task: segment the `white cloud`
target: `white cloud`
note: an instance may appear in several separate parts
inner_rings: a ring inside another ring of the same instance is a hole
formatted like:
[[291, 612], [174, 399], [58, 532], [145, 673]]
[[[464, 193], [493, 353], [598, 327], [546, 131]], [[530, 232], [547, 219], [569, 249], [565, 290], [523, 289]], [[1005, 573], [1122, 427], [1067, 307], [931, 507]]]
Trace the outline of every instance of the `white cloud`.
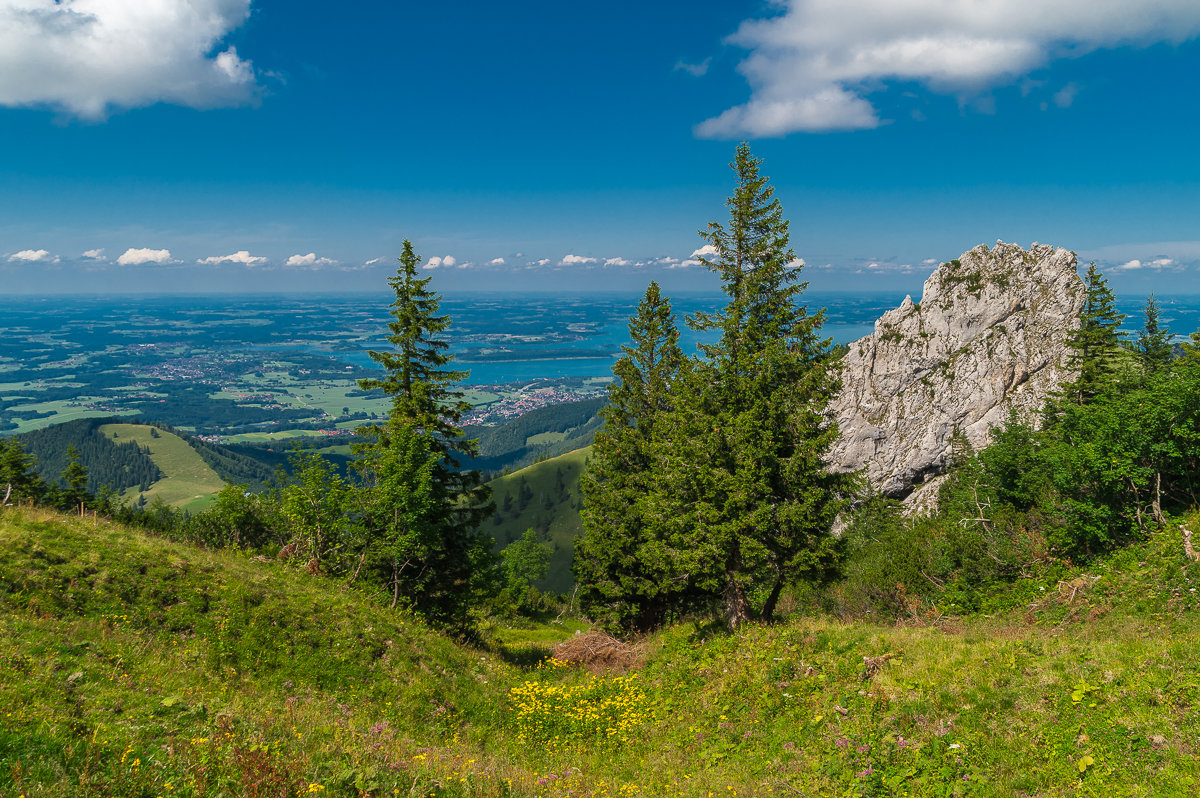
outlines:
[[690, 257], [694, 259], [703, 257], [711, 259], [717, 256], [718, 252], [715, 246], [711, 244], [705, 244], [691, 253]]
[[448, 255], [446, 256], [434, 256], [429, 258], [422, 268], [428, 270], [440, 268], [451, 268], [458, 264], [457, 258]]
[[908, 275], [914, 273], [914, 268], [911, 264], [905, 263], [897, 263], [893, 261], [884, 261], [872, 260], [852, 268], [853, 273], [860, 274], [892, 274], [896, 273]]
[[104, 256], [104, 248], [92, 249], [81, 253], [81, 258], [89, 260], [108, 260], [108, 258]]
[[694, 64], [685, 62], [682, 60], [677, 61], [674, 67], [674, 71], [684, 71], [695, 77], [702, 77], [707, 73], [712, 60], [710, 56], [701, 62]]
[[170, 250], [166, 249], [155, 250], [146, 248], [130, 248], [118, 258], [117, 263], [121, 265], [139, 265], [149, 263], [163, 264], [172, 262]]
[[1148, 269], [1149, 270], [1159, 271], [1170, 268], [1177, 262], [1170, 258], [1157, 258], [1147, 261], [1143, 261], [1139, 259], [1133, 259], [1113, 268], [1118, 271], [1135, 271]]
[[310, 268], [322, 266], [336, 265], [337, 262], [331, 259], [323, 257], [318, 257], [312, 252], [305, 255], [295, 254], [289, 257], [284, 264], [289, 267], [297, 267]]
[[622, 257], [612, 257], [604, 259], [604, 265], [614, 267], [623, 267], [632, 265], [632, 262]]
[[90, 119], [102, 119], [113, 109], [138, 107], [163, 102], [201, 108], [240, 104], [253, 99], [257, 91], [254, 69], [231, 46], [213, 55], [222, 40], [248, 18], [251, 0], [56, 0], [0, 0], [0, 106], [48, 106]]
[[228, 255], [218, 256], [212, 256], [197, 260], [197, 262], [202, 264], [213, 265], [225, 263], [239, 264], [249, 266], [255, 266], [264, 264], [268, 262], [268, 258], [259, 256], [251, 256], [248, 251], [242, 250]]
[[785, 268], [794, 269], [798, 269], [803, 267], [807, 264], [803, 258], [797, 258], [785, 264]]
[[51, 253], [44, 249], [32, 250], [27, 249], [11, 254], [8, 258], [9, 262], [19, 261], [28, 262], [52, 263], [58, 261], [57, 257], [51, 255]]
[[[696, 126], [697, 135], [715, 138], [782, 136], [789, 133], [872, 128], [882, 123], [866, 93], [884, 88], [884, 81], [918, 82], [935, 91], [969, 95], [1013, 81], [1059, 57], [1077, 56], [1102, 48], [1149, 45], [1160, 41], [1181, 42], [1200, 34], [1200, 4], [1192, 0], [949, 0], [776, 0], [785, 9], [781, 15], [746, 21], [728, 41], [751, 51], [739, 67], [753, 88], [750, 100]], [[1075, 90], [1056, 94], [1055, 103], [1070, 105]]]
[[562, 258], [559, 265], [579, 265], [594, 264], [599, 262], [597, 258], [584, 256], [580, 256], [572, 254], [568, 254]]
[[552, 262], [547, 258], [543, 258], [538, 260], [532, 261], [527, 263], [527, 266], [532, 267], [543, 267], [548, 265]]
[[497, 266], [501, 266], [506, 264], [506, 260], [502, 257], [498, 257], [489, 261], [489, 265]]
[[364, 262], [364, 266], [370, 266], [381, 262], [385, 259], [382, 257], [377, 257]]

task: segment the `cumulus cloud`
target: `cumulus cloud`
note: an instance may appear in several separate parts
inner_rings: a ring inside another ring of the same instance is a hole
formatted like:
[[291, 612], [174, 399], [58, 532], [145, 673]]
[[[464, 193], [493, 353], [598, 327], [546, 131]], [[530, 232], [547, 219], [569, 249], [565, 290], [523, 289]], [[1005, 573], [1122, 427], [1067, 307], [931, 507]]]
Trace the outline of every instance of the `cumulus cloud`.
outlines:
[[1173, 267], [1176, 263], [1174, 259], [1168, 258], [1158, 258], [1145, 261], [1138, 259], [1133, 259], [1113, 268], [1118, 271], [1129, 271], [1148, 270], [1159, 271]]
[[877, 274], [886, 273], [912, 274], [914, 270], [912, 265], [907, 263], [900, 263], [881, 261], [870, 261], [855, 269], [855, 273], [873, 273]]
[[170, 250], [166, 249], [130, 248], [116, 259], [119, 265], [140, 265], [150, 263], [164, 264], [172, 262]]
[[211, 256], [200, 259], [196, 262], [203, 264], [214, 265], [225, 263], [239, 264], [249, 266], [255, 266], [264, 264], [268, 262], [268, 258], [259, 256], [251, 256], [248, 251], [242, 250], [228, 255], [216, 256]]
[[552, 262], [547, 258], [543, 258], [537, 260], [528, 262], [526, 266], [533, 267], [543, 267], [548, 265]]
[[0, 0], [0, 106], [47, 106], [89, 119], [103, 119], [112, 109], [139, 107], [163, 101], [198, 108], [234, 105], [252, 100], [258, 91], [253, 64], [241, 58], [233, 47], [220, 48], [220, 42], [247, 19], [251, 0], [141, 0]]
[[597, 258], [593, 257], [581, 256], [573, 254], [568, 254], [561, 259], [560, 265], [568, 266], [569, 265], [581, 265], [594, 264], [599, 262]]
[[108, 260], [108, 258], [104, 256], [104, 248], [93, 249], [82, 252], [80, 257], [86, 260]]
[[718, 252], [715, 246], [711, 244], [705, 244], [691, 253], [690, 257], [694, 259], [697, 258], [712, 258], [717, 256]]
[[323, 257], [317, 257], [313, 252], [303, 255], [299, 254], [295, 254], [289, 257], [285, 263], [286, 266], [291, 267], [311, 268], [323, 266], [336, 265], [337, 262], [331, 259]]
[[[1200, 3], [1188, 0], [1002, 0], [777, 0], [784, 12], [771, 18], [747, 20], [728, 41], [751, 52], [738, 67], [753, 88], [750, 100], [696, 126], [698, 136], [716, 138], [785, 136], [790, 133], [873, 128], [882, 123], [876, 109], [865, 95], [890, 80], [921, 83], [934, 91], [968, 95], [1015, 80], [1059, 57], [1082, 55], [1097, 49], [1183, 41], [1200, 34]], [[1075, 89], [1055, 96], [1055, 103], [1070, 105]]]
[[604, 259], [604, 265], [611, 267], [623, 267], [631, 265], [631, 261], [621, 257], [612, 257]]
[[[455, 257], [447, 255], [448, 256], [438, 256], [430, 257], [421, 268], [429, 270], [440, 268], [453, 268], [460, 263]], [[470, 264], [461, 264], [465, 266]]]
[[489, 261], [489, 265], [497, 266], [501, 266], [506, 264], [506, 259], [502, 257], [498, 257]]
[[50, 263], [57, 262], [58, 258], [54, 256], [48, 251], [44, 249], [33, 250], [28, 249], [13, 253], [8, 258], [9, 262], [21, 261], [24, 262], [33, 262]]
[[370, 266], [381, 262], [385, 259], [382, 257], [377, 257], [364, 262], [364, 266]]

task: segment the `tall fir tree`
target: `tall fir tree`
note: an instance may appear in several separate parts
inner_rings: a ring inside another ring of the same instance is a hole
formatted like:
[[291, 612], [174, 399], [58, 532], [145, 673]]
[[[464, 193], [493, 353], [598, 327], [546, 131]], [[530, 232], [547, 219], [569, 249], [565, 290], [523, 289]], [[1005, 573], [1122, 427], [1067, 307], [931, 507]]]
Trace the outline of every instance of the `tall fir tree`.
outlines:
[[1078, 405], [1086, 404], [1112, 386], [1115, 375], [1114, 361], [1120, 350], [1121, 335], [1119, 329], [1125, 317], [1115, 310], [1115, 298], [1103, 275], [1092, 261], [1084, 277], [1086, 294], [1085, 303], [1080, 315], [1080, 325], [1066, 342], [1070, 350], [1068, 365], [1079, 374], [1077, 378], [1062, 387], [1061, 398]]
[[67, 453], [68, 463], [60, 476], [61, 485], [57, 492], [56, 504], [60, 509], [68, 511], [78, 510], [92, 498], [86, 489], [89, 478], [88, 470], [80, 461], [80, 454], [77, 448], [72, 444], [67, 447]]
[[466, 438], [458, 423], [468, 408], [456, 386], [468, 373], [450, 368], [453, 358], [442, 335], [451, 323], [448, 317], [439, 314], [440, 297], [427, 287], [431, 279], [417, 277], [420, 258], [405, 239], [396, 275], [388, 280], [395, 297], [388, 326], [393, 351], [370, 351], [368, 355], [386, 371], [385, 378], [360, 380], [362, 390], [382, 389], [393, 400], [387, 423], [361, 429], [374, 440], [359, 447], [358, 466], [364, 477], [362, 508], [370, 559], [380, 571], [396, 605], [402, 598], [436, 624], [462, 628], [481, 584], [489, 583], [494, 560], [490, 552], [491, 540], [476, 531], [493, 509], [489, 492], [478, 471], [460, 469], [459, 455], [475, 455], [475, 441]]
[[741, 144], [735, 157], [736, 189], [727, 203], [731, 215], [727, 226], [713, 221], [701, 234], [715, 253], [702, 261], [720, 277], [729, 302], [719, 313], [698, 313], [688, 321], [695, 331], [719, 331], [719, 342], [701, 347], [705, 358], [694, 361], [682, 385], [669, 453], [672, 491], [679, 501], [679, 536], [691, 542], [697, 585], [720, 597], [726, 622], [733, 627], [751, 617], [751, 592], [762, 598], [760, 615], [769, 620], [784, 586], [800, 579], [823, 579], [836, 567], [838, 544], [830, 531], [852, 482], [850, 477], [828, 473], [826, 455], [839, 432], [822, 414], [837, 385], [829, 357], [829, 341], [820, 337], [823, 311], [811, 315], [798, 301], [806, 286], [789, 242], [788, 221], [747, 145]]
[[37, 501], [45, 494], [45, 485], [37, 471], [37, 459], [28, 453], [18, 441], [10, 439], [0, 439], [0, 507], [6, 503], [15, 504], [21, 501]]
[[575, 572], [582, 590], [580, 599], [582, 611], [613, 629], [645, 631], [659, 625], [678, 603], [683, 583], [673, 574], [680, 558], [670, 548], [652, 509], [661, 486], [661, 428], [673, 410], [673, 391], [684, 359], [669, 299], [661, 295], [658, 284], [652, 281], [628, 326], [631, 342], [612, 369], [616, 380], [609, 386], [609, 404], [600, 412], [605, 425], [597, 432], [588, 466], [582, 480], [584, 533], [575, 545]]
[[1145, 372], [1152, 373], [1160, 371], [1170, 363], [1172, 357], [1171, 332], [1160, 324], [1160, 311], [1155, 297], [1152, 293], [1147, 299], [1143, 308], [1144, 322], [1136, 342], [1136, 352]]

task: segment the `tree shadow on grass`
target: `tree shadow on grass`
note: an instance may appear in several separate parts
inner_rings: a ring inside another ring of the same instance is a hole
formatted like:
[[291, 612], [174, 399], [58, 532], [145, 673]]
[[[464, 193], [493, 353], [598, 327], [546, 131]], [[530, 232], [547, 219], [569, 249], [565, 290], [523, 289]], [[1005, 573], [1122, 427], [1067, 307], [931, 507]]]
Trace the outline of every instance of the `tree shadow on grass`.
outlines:
[[552, 645], [534, 643], [530, 644], [523, 643], [519, 644], [498, 644], [493, 651], [505, 662], [521, 669], [532, 670], [552, 656], [554, 648]]

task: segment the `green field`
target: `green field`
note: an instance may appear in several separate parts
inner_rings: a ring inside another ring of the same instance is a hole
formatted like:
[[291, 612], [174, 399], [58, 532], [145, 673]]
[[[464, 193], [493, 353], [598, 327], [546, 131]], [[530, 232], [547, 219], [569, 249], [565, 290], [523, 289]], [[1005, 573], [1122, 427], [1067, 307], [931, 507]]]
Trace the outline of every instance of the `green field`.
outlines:
[[12, 407], [15, 410], [44, 412], [53, 412], [53, 416], [16, 421], [16, 427], [10, 431], [13, 435], [44, 428], [49, 425], [63, 423], [84, 418], [97, 418], [110, 417], [116, 415], [132, 415], [136, 413], [115, 413], [111, 411], [71, 406], [72, 402], [61, 400]]
[[[521, 536], [526, 529], [534, 529], [555, 547], [547, 577], [538, 585], [540, 589], [569, 594], [575, 584], [571, 569], [574, 553], [574, 542], [582, 530], [579, 510], [582, 499], [578, 484], [591, 447], [587, 447], [533, 465], [489, 482], [497, 509], [496, 515], [483, 526], [484, 531], [492, 536], [501, 548]], [[520, 490], [523, 482], [528, 489], [526, 506], [521, 509]]]
[[[101, 434], [123, 443], [135, 441], [144, 448], [148, 448], [151, 458], [164, 474], [164, 478], [152, 484], [149, 490], [144, 493], [148, 501], [158, 498], [170, 506], [193, 511], [202, 509], [208, 505], [212, 496], [223, 488], [225, 483], [187, 442], [173, 433], [157, 429], [158, 437], [152, 437], [150, 426], [130, 424], [107, 424], [100, 427]], [[136, 500], [140, 493], [135, 486], [125, 493], [126, 500]]]

